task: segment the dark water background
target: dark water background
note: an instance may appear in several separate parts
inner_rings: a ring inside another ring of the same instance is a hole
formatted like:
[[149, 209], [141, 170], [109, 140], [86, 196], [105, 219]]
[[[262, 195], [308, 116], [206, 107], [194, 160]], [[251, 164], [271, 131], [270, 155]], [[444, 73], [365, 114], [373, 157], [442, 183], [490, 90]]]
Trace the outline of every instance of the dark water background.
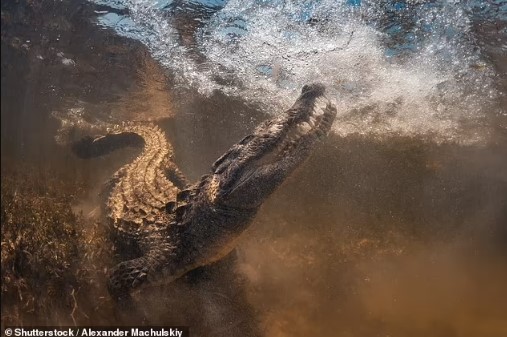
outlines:
[[[470, 33], [479, 54], [465, 67], [473, 69], [469, 78], [487, 82], [487, 88], [496, 92], [493, 98], [481, 96], [482, 91], [459, 86], [459, 93], [489, 104], [477, 120], [460, 114], [451, 128], [410, 128], [413, 124], [403, 124], [402, 132], [381, 127], [391, 122], [375, 123], [374, 114], [382, 116], [388, 109], [374, 100], [356, 108], [354, 118], [337, 121], [372, 128], [373, 133], [337, 128], [315, 151], [311, 158], [266, 202], [238, 248], [236, 260], [197, 274], [175, 285], [147, 291], [140, 303], [153, 324], [189, 324], [199, 336], [261, 336], [471, 336], [498, 337], [507, 336], [507, 186], [506, 60], [505, 3], [485, 1], [471, 7]], [[82, 186], [74, 201], [75, 209], [87, 215], [101, 204], [96, 196], [101, 185], [116, 169], [133, 158], [135, 151], [125, 150], [103, 159], [80, 161], [55, 140], [61, 125], [57, 116], [94, 124], [124, 120], [153, 120], [162, 126], [175, 149], [176, 162], [192, 181], [208, 171], [211, 163], [225, 150], [272, 113], [277, 104], [241, 97], [253, 87], [265, 95], [265, 84], [236, 84], [237, 74], [217, 81], [232, 89], [203, 92], [209, 77], [194, 85], [182, 82], [183, 74], [159, 64], [168, 62], [149, 43], [119, 35], [114, 29], [97, 25], [103, 14], [134, 15], [134, 8], [111, 8], [111, 4], [6, 1], [2, 3], [2, 169], [15, 170], [21, 161], [35, 175], [62, 177], [66, 183]], [[195, 48], [194, 32], [225, 3], [218, 3], [216, 8], [175, 2], [168, 7], [180, 24], [173, 24], [186, 54], [170, 51], [176, 62], [203, 64], [214, 55]], [[376, 23], [381, 31], [393, 31], [382, 44], [386, 57], [411, 58], [410, 34], [410, 20], [401, 21], [393, 8]], [[107, 305], [101, 305], [107, 295], [104, 288], [81, 307], [94, 309], [79, 317], [78, 323], [109, 324], [140, 322], [140, 318], [115, 316]], [[273, 95], [288, 95], [287, 101], [293, 100], [297, 84], [289, 75]], [[408, 106], [401, 104], [393, 107], [398, 122], [412, 116], [400, 112]], [[70, 318], [61, 313], [44, 323], [68, 323]], [[63, 137], [79, 137], [81, 130], [64, 133]], [[99, 262], [110, 268], [113, 258]], [[425, 119], [422, 126], [442, 119]], [[407, 95], [395, 95], [408, 102]], [[251, 76], [245, 69], [245, 82]], [[468, 56], [457, 60], [469, 62]]]

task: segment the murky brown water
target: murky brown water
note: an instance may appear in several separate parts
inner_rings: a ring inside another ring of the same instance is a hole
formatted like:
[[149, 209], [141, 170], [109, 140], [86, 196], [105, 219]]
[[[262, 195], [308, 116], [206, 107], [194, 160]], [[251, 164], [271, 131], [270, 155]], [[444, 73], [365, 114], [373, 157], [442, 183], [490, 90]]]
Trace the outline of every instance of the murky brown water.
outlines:
[[[252, 226], [239, 245], [236, 257], [217, 266], [210, 267], [162, 289], [148, 289], [139, 304], [151, 324], [192, 325], [193, 336], [376, 336], [501, 337], [507, 335], [507, 138], [504, 121], [500, 120], [485, 143], [465, 146], [406, 137], [375, 138], [366, 136], [328, 137], [312, 156], [263, 206]], [[55, 5], [44, 9], [35, 4], [20, 6], [9, 3], [2, 6], [2, 166], [13, 169], [20, 161], [29, 167], [27, 171], [61, 174], [64, 183], [84, 185], [74, 200], [74, 209], [83, 211], [88, 224], [94, 220], [101, 202], [96, 196], [102, 183], [118, 168], [135, 156], [135, 150], [123, 150], [106, 158], [84, 161], [74, 158], [69, 150], [55, 143], [58, 122], [50, 113], [72, 107], [78, 101], [96, 116], [126, 116], [130, 119], [158, 121], [173, 144], [177, 163], [192, 181], [206, 172], [217, 157], [266, 117], [264, 113], [235, 100], [216, 94], [208, 99], [174, 85], [170, 77], [139, 44], [99, 30], [86, 19], [94, 14], [91, 5]], [[75, 315], [79, 324], [141, 324], [142, 318], [115, 314], [102, 282], [106, 279], [101, 269], [112, 267], [115, 257], [92, 261], [98, 264], [96, 293], [81, 293], [78, 298], [81, 310]], [[68, 314], [63, 310], [44, 323], [73, 324]], [[62, 58], [71, 59], [75, 65], [62, 63]], [[3, 312], [10, 310], [2, 303]]]

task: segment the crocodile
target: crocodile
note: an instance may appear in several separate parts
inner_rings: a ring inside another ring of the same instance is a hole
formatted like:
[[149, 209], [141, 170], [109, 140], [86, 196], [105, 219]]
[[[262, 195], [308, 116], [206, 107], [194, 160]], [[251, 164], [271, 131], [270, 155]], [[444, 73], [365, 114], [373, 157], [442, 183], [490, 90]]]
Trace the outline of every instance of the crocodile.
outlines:
[[116, 301], [129, 300], [134, 289], [147, 284], [172, 282], [192, 270], [221, 260], [233, 250], [242, 234], [248, 227], [261, 205], [274, 190], [308, 157], [317, 141], [329, 132], [337, 112], [335, 106], [325, 97], [325, 86], [317, 83], [304, 86], [294, 105], [284, 113], [263, 122], [251, 133], [234, 145], [212, 165], [211, 171], [194, 184], [189, 184], [184, 176], [173, 162], [173, 151], [163, 132], [157, 127], [150, 124], [128, 123], [109, 129], [106, 135], [95, 137], [86, 137], [74, 144], [73, 150], [79, 157], [88, 158], [102, 155], [124, 146], [143, 146], [142, 153], [132, 162], [119, 169], [110, 181], [110, 193], [106, 203], [106, 214], [116, 236], [120, 242], [134, 242], [139, 254], [133, 258], [120, 263], [112, 269], [108, 282], [109, 293]]

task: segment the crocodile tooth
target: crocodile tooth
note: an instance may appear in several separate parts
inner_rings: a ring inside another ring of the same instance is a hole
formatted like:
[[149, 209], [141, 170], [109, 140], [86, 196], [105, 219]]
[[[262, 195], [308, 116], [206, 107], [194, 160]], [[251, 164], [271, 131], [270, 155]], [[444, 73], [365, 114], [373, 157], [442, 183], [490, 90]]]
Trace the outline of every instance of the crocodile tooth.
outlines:
[[314, 113], [314, 115], [320, 115], [324, 114], [324, 112], [329, 102], [330, 101], [326, 98], [321, 96], [322, 97], [317, 98], [315, 102]]
[[305, 122], [302, 123], [298, 125], [298, 130], [300, 135], [303, 135], [309, 132], [312, 128], [312, 127], [309, 123]]

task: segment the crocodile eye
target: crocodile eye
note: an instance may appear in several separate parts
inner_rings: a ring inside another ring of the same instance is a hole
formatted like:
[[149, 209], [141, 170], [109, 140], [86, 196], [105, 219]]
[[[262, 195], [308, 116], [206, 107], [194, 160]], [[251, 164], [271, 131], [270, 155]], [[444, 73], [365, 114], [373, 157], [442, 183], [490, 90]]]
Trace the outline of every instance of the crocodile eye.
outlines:
[[189, 198], [192, 191], [187, 189], [187, 190], [180, 191], [177, 195], [177, 200], [178, 202], [183, 201], [188, 201]]
[[171, 201], [171, 202], [166, 203], [165, 208], [166, 211], [170, 213], [174, 212], [176, 205], [176, 203]]

